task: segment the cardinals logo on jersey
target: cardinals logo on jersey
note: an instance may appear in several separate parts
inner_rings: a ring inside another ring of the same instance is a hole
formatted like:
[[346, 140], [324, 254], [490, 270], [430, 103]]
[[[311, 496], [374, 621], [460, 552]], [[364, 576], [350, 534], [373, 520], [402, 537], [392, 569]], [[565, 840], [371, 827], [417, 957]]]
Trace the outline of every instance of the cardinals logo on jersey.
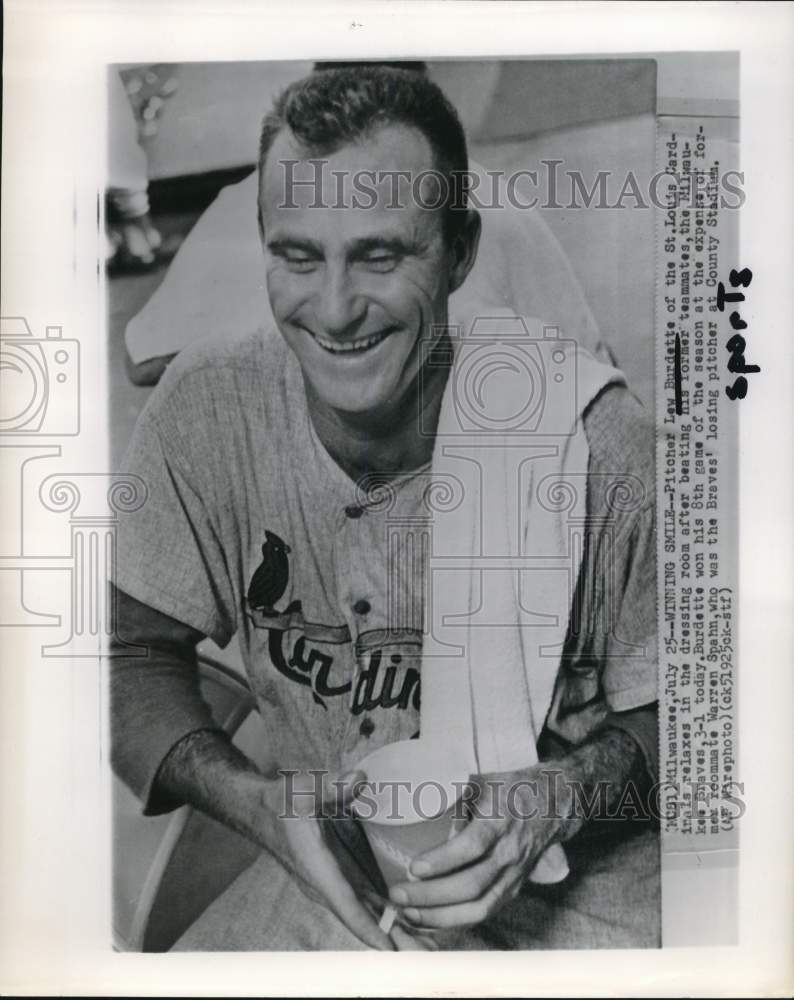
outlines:
[[248, 588], [247, 597], [249, 607], [267, 617], [275, 617], [283, 613], [288, 613], [300, 609], [300, 602], [294, 602], [283, 612], [276, 611], [275, 604], [284, 596], [289, 580], [289, 559], [290, 547], [278, 535], [266, 529], [265, 534], [266, 541], [261, 545], [262, 562], [253, 575]]

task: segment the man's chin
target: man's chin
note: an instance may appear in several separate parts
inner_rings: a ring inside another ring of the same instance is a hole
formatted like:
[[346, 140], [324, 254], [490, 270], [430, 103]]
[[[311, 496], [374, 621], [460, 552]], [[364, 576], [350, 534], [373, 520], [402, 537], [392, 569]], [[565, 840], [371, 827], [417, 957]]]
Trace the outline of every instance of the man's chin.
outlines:
[[313, 390], [312, 395], [325, 406], [341, 414], [359, 417], [369, 414], [375, 416], [392, 409], [394, 402], [401, 394], [400, 384], [402, 375], [401, 358], [382, 359], [377, 368], [355, 362], [351, 365], [335, 360], [330, 364], [306, 365], [304, 373]]
[[340, 387], [336, 386], [333, 390], [323, 389], [314, 385], [314, 396], [326, 407], [343, 417], [359, 420], [368, 417], [374, 418], [388, 409], [389, 401], [393, 397], [387, 393], [366, 393], [356, 387], [340, 391]]

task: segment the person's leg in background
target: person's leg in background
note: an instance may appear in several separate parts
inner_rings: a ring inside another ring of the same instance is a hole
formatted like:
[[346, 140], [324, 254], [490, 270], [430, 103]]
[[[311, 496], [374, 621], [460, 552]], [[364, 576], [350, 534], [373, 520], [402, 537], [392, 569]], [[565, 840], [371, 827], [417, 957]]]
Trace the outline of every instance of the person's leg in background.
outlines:
[[163, 240], [149, 217], [148, 178], [146, 154], [138, 142], [138, 126], [124, 86], [117, 71], [112, 69], [108, 79], [109, 101], [109, 176], [107, 192], [107, 220], [108, 224], [106, 261], [122, 269], [147, 268], [155, 264]]

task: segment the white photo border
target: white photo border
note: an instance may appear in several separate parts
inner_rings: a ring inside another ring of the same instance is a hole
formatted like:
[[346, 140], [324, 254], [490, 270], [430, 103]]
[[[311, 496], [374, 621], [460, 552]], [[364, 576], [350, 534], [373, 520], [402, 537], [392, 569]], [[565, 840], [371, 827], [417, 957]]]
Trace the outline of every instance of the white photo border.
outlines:
[[[791, 440], [794, 358], [787, 305], [794, 265], [794, 214], [789, 180], [794, 174], [794, 6], [789, 3], [641, 4], [401, 3], [194, 3], [46, 2], [19, 0], [5, 4], [2, 261], [3, 315], [25, 316], [36, 335], [53, 325], [82, 340], [81, 379], [93, 388], [81, 416], [81, 435], [60, 445], [77, 472], [107, 473], [105, 302], [95, 213], [104, 187], [106, 66], [110, 63], [230, 60], [632, 54], [688, 50], [739, 50], [741, 58], [741, 156], [747, 200], [741, 215], [741, 263], [755, 274], [747, 311], [753, 358], [763, 370], [741, 412], [739, 706], [740, 777], [746, 784], [747, 811], [741, 822], [740, 942], [737, 947], [628, 951], [420, 954], [218, 954], [139, 955], [114, 953], [111, 946], [110, 778], [104, 757], [106, 721], [98, 660], [43, 659], [29, 629], [7, 629], [0, 633], [0, 730], [3, 748], [0, 782], [0, 989], [6, 993], [228, 995], [691, 995], [784, 994], [794, 987], [792, 964], [792, 731], [787, 708], [792, 705]], [[41, 552], [55, 556], [63, 541], [44, 538]], [[5, 522], [3, 540], [13, 539], [14, 525]]]

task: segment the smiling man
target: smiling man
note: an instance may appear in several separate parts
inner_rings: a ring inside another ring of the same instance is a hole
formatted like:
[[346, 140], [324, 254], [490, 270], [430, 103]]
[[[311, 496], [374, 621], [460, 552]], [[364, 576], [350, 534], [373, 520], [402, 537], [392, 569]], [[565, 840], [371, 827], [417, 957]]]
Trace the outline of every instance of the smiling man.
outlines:
[[[447, 328], [449, 295], [464, 283], [477, 253], [480, 223], [457, 179], [468, 169], [465, 137], [454, 110], [436, 86], [408, 70], [370, 67], [322, 71], [288, 87], [264, 122], [261, 145], [259, 216], [268, 293], [277, 329], [190, 347], [171, 365], [139, 421], [126, 466], [148, 484], [148, 502], [122, 518], [117, 566], [119, 635], [149, 648], [148, 658], [114, 657], [112, 692], [114, 765], [153, 815], [187, 802], [249, 838], [264, 851], [186, 934], [178, 948], [271, 950], [416, 947], [503, 948], [653, 946], [658, 943], [658, 843], [652, 824], [622, 819], [628, 789], [634, 816], [643, 809], [637, 798], [656, 778], [655, 570], [653, 523], [653, 431], [627, 388], [611, 384], [580, 414], [588, 442], [590, 481], [629, 474], [645, 486], [646, 501], [630, 510], [608, 507], [605, 489], [588, 489], [589, 532], [563, 656], [538, 751], [565, 780], [539, 786], [520, 811], [502, 809], [504, 789], [529, 786], [538, 769], [504, 773], [496, 785], [472, 779], [481, 792], [470, 823], [449, 843], [416, 863], [414, 880], [392, 890], [401, 918], [388, 936], [379, 927], [365, 848], [353, 822], [320, 820], [311, 794], [291, 799], [304, 819], [285, 817], [286, 795], [315, 771], [347, 779], [317, 794], [350, 799], [356, 766], [370, 749], [418, 734], [426, 588], [424, 559], [391, 559], [389, 520], [361, 482], [389, 483], [391, 523], [422, 517], [442, 399], [456, 376]], [[220, 732], [198, 692], [195, 645], [207, 635], [223, 646], [237, 634], [267, 738], [266, 763], [257, 767]], [[558, 886], [533, 887], [526, 879], [546, 846], [565, 842], [572, 874]], [[573, 788], [603, 810], [588, 823]]]
[[[480, 220], [475, 212], [424, 208], [439, 201], [437, 157], [425, 133], [400, 121], [373, 129], [359, 120], [347, 136], [332, 133], [325, 141], [313, 139], [309, 163], [305, 143], [289, 129], [279, 128], [279, 118], [269, 118], [263, 127], [260, 208], [269, 299], [278, 328], [298, 360], [304, 379], [312, 422], [331, 455], [354, 478], [369, 472], [398, 472], [416, 468], [431, 457], [432, 439], [418, 434], [417, 405], [421, 369], [422, 402], [437, 414], [447, 375], [442, 366], [427, 367], [431, 338], [446, 326], [448, 296], [462, 284], [475, 258]], [[444, 152], [443, 177], [466, 168], [465, 141], [460, 126]], [[310, 132], [312, 89], [305, 96], [296, 91], [291, 114]], [[417, 86], [413, 73], [391, 71]], [[401, 192], [399, 180], [420, 179]], [[422, 89], [436, 91], [428, 81], [421, 80]]]

